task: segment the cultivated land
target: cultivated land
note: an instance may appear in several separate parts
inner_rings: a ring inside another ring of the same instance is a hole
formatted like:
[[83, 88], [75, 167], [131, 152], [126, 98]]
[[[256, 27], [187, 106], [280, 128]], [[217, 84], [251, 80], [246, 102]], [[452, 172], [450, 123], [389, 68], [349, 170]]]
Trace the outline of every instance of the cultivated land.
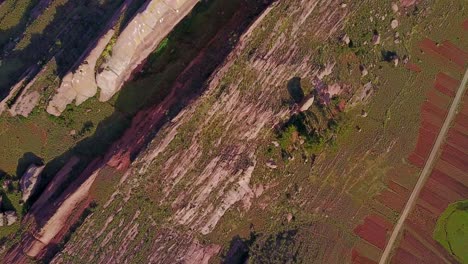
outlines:
[[[0, 256], [7, 262], [20, 262], [32, 259], [55, 263], [107, 262], [158, 263], [242, 263], [246, 260], [253, 263], [378, 263], [393, 228], [408, 200], [465, 70], [468, 24], [464, 1], [395, 1], [395, 5], [386, 1], [275, 1], [210, 0], [199, 4], [158, 46], [117, 95], [104, 104], [93, 97], [78, 107], [69, 105], [60, 117], [52, 117], [44, 111], [67, 68], [51, 62], [35, 88], [42, 97], [28, 118], [10, 116], [9, 112], [3, 113], [0, 122], [0, 168], [8, 174], [1, 181], [12, 180], [13, 188], [4, 192], [4, 198], [23, 218], [14, 225], [0, 228], [4, 246]], [[451, 203], [468, 198], [466, 168], [466, 106], [457, 115], [435, 165], [389, 256], [394, 263], [460, 260], [458, 246], [447, 251], [451, 237], [440, 236], [440, 229], [459, 230], [458, 220], [464, 213], [456, 214], [454, 220], [444, 213], [436, 229], [437, 220]], [[73, 16], [59, 14], [51, 20], [49, 12], [64, 2], [57, 1], [23, 1], [26, 8], [14, 10], [23, 17], [8, 34], [16, 37], [25, 27], [27, 32], [41, 32], [31, 14], [43, 14], [50, 25], [74, 25]], [[20, 205], [16, 184], [27, 164], [40, 158], [46, 165], [39, 191], [26, 206]], [[68, 8], [82, 21], [84, 12], [105, 12], [94, 19], [106, 21], [123, 1], [105, 1], [82, 8], [79, 2], [68, 0]], [[121, 30], [145, 1], [133, 1], [127, 15], [120, 16], [115, 35], [97, 62], [96, 72], [109, 56]], [[30, 64], [18, 53], [4, 57], [12, 69], [0, 69], [0, 77], [16, 70], [19, 76]], [[53, 51], [65, 54], [76, 32], [65, 26], [59, 36], [71, 36], [69, 42], [55, 43]], [[25, 34], [19, 41], [10, 38], [10, 43], [26, 47], [36, 39]], [[105, 24], [93, 20], [90, 36], [100, 35]], [[6, 0], [0, 7], [5, 14], [15, 1]], [[63, 56], [75, 64], [80, 53], [73, 57]], [[89, 41], [83, 40], [82, 52]], [[313, 95], [314, 102], [306, 108]]]

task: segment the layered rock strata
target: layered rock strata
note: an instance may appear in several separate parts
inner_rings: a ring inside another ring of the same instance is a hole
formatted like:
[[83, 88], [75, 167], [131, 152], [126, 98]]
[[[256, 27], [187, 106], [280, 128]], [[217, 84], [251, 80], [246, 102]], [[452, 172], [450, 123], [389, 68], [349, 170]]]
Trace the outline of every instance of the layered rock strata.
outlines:
[[119, 36], [112, 50], [112, 55], [108, 61], [103, 65], [104, 70], [96, 76], [97, 85], [101, 90], [99, 101], [107, 101], [121, 88], [125, 81], [129, 79], [132, 73], [157, 46], [182, 18], [186, 16], [192, 9], [199, 0], [153, 0], [144, 5], [140, 11]]

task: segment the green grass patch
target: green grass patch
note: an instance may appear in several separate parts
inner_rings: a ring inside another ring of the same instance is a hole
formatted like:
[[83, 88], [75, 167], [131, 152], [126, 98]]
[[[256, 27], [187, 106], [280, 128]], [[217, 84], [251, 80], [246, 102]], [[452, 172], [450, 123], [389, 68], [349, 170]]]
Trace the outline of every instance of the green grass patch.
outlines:
[[446, 210], [442, 214], [438, 220], [433, 235], [434, 239], [440, 243], [447, 251], [458, 259], [462, 263], [468, 263], [468, 200], [451, 203]]

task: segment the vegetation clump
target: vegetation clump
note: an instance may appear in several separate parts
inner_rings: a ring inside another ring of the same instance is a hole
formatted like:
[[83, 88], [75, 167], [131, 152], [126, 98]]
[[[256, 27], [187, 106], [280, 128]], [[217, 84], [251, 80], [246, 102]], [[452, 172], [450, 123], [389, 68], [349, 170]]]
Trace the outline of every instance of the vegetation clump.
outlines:
[[468, 245], [468, 199], [451, 204], [442, 214], [438, 220], [433, 235], [434, 239], [439, 242], [442, 246], [462, 263], [468, 263], [468, 251], [466, 250]]

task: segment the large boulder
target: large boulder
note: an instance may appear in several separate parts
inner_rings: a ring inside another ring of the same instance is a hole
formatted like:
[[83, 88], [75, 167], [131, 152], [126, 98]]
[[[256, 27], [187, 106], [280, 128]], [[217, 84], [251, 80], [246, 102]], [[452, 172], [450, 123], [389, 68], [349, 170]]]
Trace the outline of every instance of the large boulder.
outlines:
[[39, 166], [32, 164], [31, 164], [23, 175], [20, 180], [20, 185], [22, 193], [22, 202], [26, 202], [36, 189], [39, 179], [41, 173], [44, 169], [46, 165]]
[[18, 218], [17, 213], [14, 211], [7, 211], [4, 213], [6, 221], [6, 225], [9, 226], [15, 223], [16, 221], [17, 223]]
[[48, 113], [56, 116], [60, 116], [62, 112], [66, 109], [66, 107], [74, 101], [77, 106], [79, 105], [88, 99], [96, 95], [97, 91], [97, 86], [95, 76], [95, 69], [97, 61], [101, 55], [114, 34], [114, 29], [109, 29], [98, 41], [94, 47], [89, 52], [77, 69], [66, 74], [62, 81], [62, 82], [56, 93], [48, 105], [47, 110]]
[[102, 72], [96, 76], [97, 85], [101, 90], [99, 101], [107, 101], [116, 93], [120, 90], [125, 81], [129, 79], [133, 71], [140, 65], [175, 26], [179, 21], [189, 13], [199, 0], [149, 0], [142, 8], [123, 31], [118, 38], [112, 50], [112, 55], [107, 62], [104, 63]]

